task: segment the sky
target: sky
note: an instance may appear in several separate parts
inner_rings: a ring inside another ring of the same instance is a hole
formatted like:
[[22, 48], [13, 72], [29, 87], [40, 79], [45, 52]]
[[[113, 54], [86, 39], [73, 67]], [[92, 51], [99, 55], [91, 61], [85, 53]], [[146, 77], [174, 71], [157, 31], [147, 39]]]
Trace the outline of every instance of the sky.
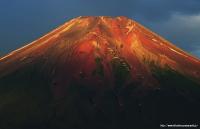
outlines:
[[197, 57], [200, 58], [200, 0], [0, 0], [0, 56], [4, 55], [24, 45], [29, 43], [47, 33], [71, 19], [80, 16], [125, 16], [131, 18], [165, 38], [180, 48]]

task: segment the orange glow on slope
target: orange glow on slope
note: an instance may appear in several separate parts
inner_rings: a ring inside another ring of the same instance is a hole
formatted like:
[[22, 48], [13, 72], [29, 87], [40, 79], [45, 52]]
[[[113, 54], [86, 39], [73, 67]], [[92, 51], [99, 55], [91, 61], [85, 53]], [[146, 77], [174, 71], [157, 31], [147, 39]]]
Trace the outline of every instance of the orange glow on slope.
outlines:
[[[144, 63], [144, 60], [151, 62], [152, 61], [156, 63], [161, 67], [168, 65], [173, 69], [183, 74], [190, 76], [195, 76], [195, 78], [200, 79], [200, 75], [195, 73], [200, 73], [200, 61], [178, 48], [159, 36], [136, 22], [129, 19], [125, 17], [116, 17], [118, 18], [104, 17], [80, 17], [72, 20], [68, 22], [46, 35], [23, 47], [12, 52], [4, 57], [0, 59], [0, 65], [1, 67], [0, 72], [3, 72], [11, 66], [16, 65], [13, 69], [8, 70], [4, 73], [6, 74], [19, 68], [28, 63], [31, 63], [30, 60], [35, 60], [39, 58], [44, 58], [44, 56], [49, 56], [48, 52], [52, 49], [55, 57], [45, 57], [46, 58], [51, 58], [56, 61], [55, 56], [67, 56], [64, 54], [68, 51], [72, 53], [82, 53], [80, 59], [82, 55], [91, 55], [87, 60], [94, 60], [95, 56], [99, 56], [108, 61], [104, 62], [110, 62], [114, 57], [118, 57], [121, 59], [126, 59], [127, 61], [133, 69], [132, 71], [132, 75], [141, 74], [146, 74], [147, 78], [151, 78], [151, 73], [149, 73], [150, 69], [148, 65]], [[22, 63], [18, 61], [25, 61]], [[69, 58], [76, 58], [74, 54], [74, 57]], [[51, 48], [57, 48], [55, 50]], [[62, 63], [65, 61], [61, 61]], [[89, 66], [92, 67], [96, 66]]]

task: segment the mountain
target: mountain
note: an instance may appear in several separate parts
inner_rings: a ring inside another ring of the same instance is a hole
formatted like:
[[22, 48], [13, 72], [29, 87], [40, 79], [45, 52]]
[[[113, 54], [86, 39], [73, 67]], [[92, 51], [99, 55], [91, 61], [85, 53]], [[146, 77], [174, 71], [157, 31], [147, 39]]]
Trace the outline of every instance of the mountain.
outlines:
[[198, 124], [200, 117], [200, 60], [190, 55], [161, 37], [134, 21], [125, 17], [80, 17], [73, 19], [44, 36], [25, 46], [14, 51], [0, 59], [0, 128], [5, 129], [120, 129], [159, 128], [161, 124]]

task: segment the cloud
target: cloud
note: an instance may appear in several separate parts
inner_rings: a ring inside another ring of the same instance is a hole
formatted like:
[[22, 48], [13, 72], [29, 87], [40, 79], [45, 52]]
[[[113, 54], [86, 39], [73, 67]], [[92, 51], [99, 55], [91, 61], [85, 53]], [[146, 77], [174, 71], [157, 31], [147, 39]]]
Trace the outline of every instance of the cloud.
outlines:
[[196, 55], [197, 55], [198, 58], [200, 58], [200, 48], [192, 52], [191, 53], [191, 54]]
[[163, 22], [157, 23], [153, 23], [150, 25], [153, 30], [154, 30], [175, 44], [183, 49], [200, 57], [200, 13], [196, 15], [184, 15], [181, 13], [176, 13], [171, 16], [171, 18]]
[[200, 13], [200, 8], [199, 10], [200, 5], [200, 1], [198, 0], [183, 1], [179, 0], [141, 0], [136, 3], [139, 4], [135, 7], [137, 7], [136, 13], [138, 14], [139, 12], [139, 16], [149, 21], [153, 21], [156, 22], [169, 19], [174, 13], [179, 13], [183, 14], [192, 15]]

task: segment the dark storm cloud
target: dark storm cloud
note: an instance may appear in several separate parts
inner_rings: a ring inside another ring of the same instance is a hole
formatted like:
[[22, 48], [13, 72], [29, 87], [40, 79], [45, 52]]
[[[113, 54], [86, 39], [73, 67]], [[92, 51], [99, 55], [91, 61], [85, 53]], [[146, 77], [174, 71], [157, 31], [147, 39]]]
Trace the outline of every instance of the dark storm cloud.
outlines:
[[178, 46], [187, 51], [200, 57], [200, 14], [196, 15], [189, 15], [177, 14], [173, 14], [170, 19], [157, 25], [158, 24], [154, 23], [150, 25], [154, 30], [158, 31], [158, 33], [162, 35], [167, 39], [174, 43]]
[[[162, 35], [180, 47], [190, 52], [200, 56], [199, 51], [199, 46], [200, 39], [197, 37], [200, 37], [196, 32], [199, 32], [198, 24], [200, 23], [196, 22], [190, 23], [196, 25], [196, 27], [192, 27], [188, 24], [184, 24], [189, 21], [180, 19], [179, 15], [183, 18], [191, 18], [187, 16], [196, 16], [200, 15], [200, 0], [1, 0], [0, 3], [0, 53], [4, 54], [21, 46], [27, 43], [32, 41], [37, 38], [70, 19], [82, 15], [100, 15], [117, 16], [122, 15], [127, 17], [132, 18]], [[188, 28], [188, 32], [182, 31], [185, 27]], [[181, 23], [176, 22], [175, 17], [177, 17], [177, 21], [180, 21]], [[177, 27], [177, 23], [180, 26]]]
[[180, 13], [188, 15], [194, 14], [198, 14], [200, 11], [200, 1], [198, 0], [192, 0], [188, 1], [184, 0], [141, 0], [137, 2], [137, 4], [136, 9], [137, 8], [135, 13], [147, 20], [156, 22], [157, 21], [165, 20], [170, 18], [174, 13]]

